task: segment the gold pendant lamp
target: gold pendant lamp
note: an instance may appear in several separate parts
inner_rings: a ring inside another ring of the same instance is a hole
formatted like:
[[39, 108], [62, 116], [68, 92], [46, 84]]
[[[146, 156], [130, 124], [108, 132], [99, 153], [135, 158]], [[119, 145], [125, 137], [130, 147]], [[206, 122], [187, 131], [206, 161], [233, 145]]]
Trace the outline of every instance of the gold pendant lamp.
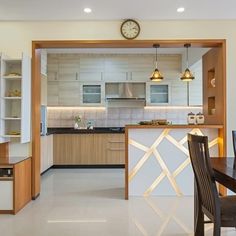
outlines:
[[154, 44], [153, 47], [156, 48], [156, 58], [155, 65], [155, 69], [152, 74], [150, 78], [150, 80], [154, 82], [158, 82], [163, 81], [164, 78], [159, 70], [158, 71], [157, 64], [157, 48], [161, 47], [160, 46], [159, 44]]
[[184, 44], [184, 46], [186, 49], [186, 68], [182, 75], [180, 79], [185, 82], [189, 82], [195, 79], [195, 78], [191, 72], [188, 67], [189, 67], [188, 62], [188, 48], [191, 47], [191, 44]]

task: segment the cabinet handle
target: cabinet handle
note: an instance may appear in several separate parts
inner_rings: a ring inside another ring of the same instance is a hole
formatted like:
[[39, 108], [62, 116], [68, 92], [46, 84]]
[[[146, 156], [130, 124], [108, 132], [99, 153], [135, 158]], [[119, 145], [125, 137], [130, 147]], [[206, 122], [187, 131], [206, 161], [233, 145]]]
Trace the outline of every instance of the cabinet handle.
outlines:
[[109, 141], [109, 143], [126, 143], [124, 141], [120, 141], [116, 140], [118, 141], [115, 140], [113, 141]]
[[121, 149], [117, 148], [118, 149], [114, 148], [110, 148], [107, 150], [112, 151], [125, 151], [125, 149]]

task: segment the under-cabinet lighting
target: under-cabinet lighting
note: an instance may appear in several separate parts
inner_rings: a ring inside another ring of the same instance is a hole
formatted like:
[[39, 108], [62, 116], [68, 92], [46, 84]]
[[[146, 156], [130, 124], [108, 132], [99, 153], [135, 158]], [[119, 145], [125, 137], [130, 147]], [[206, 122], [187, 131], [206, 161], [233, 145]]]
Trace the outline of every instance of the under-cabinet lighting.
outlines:
[[200, 106], [157, 106], [159, 107], [155, 106], [145, 106], [144, 109], [155, 109], [153, 110], [157, 109], [155, 110], [162, 109], [201, 109], [204, 107]]
[[56, 107], [52, 106], [48, 106], [47, 109], [54, 110], [106, 110], [106, 107], [69, 107], [65, 106], [67, 107], [62, 106], [58, 107], [54, 106]]

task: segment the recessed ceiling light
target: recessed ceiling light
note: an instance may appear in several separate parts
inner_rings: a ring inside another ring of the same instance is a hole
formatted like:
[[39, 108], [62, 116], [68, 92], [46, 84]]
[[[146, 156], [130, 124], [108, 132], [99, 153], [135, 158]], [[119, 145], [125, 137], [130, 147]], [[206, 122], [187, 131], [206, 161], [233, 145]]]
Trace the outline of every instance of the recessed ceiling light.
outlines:
[[87, 13], [91, 13], [92, 12], [91, 8], [84, 8], [84, 12]]
[[181, 13], [185, 11], [185, 8], [183, 7], [179, 7], [178, 9], [177, 7], [177, 12]]

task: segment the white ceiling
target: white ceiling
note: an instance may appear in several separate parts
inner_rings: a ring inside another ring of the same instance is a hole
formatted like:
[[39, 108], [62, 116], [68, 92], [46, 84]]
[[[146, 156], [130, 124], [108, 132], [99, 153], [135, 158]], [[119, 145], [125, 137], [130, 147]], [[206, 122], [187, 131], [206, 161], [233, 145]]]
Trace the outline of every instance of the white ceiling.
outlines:
[[[193, 19], [236, 19], [236, 0], [0, 0], [0, 20], [120, 20], [129, 18], [133, 18], [139, 20], [174, 20], [178, 19], [182, 20]], [[92, 9], [92, 13], [86, 15], [83, 11], [84, 7], [89, 7]], [[185, 13], [177, 13], [176, 9], [179, 7], [185, 7]]]

